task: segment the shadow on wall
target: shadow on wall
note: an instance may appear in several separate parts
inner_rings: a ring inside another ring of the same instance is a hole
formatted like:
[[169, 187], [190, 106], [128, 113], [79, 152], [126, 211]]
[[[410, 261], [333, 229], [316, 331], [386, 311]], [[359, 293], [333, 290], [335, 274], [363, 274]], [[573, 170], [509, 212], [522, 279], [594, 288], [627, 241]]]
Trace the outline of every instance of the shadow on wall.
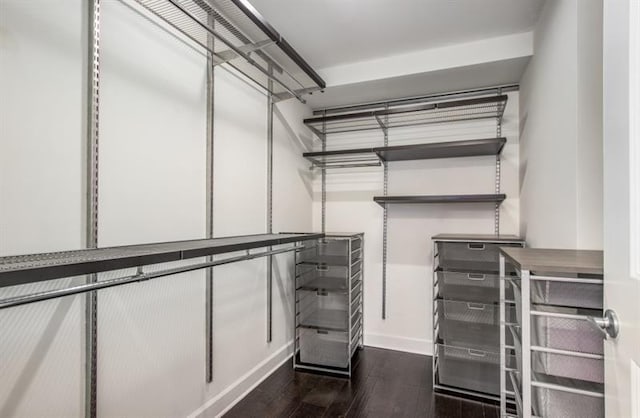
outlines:
[[27, 360], [17, 379], [13, 382], [11, 390], [0, 410], [0, 416], [3, 417], [15, 416], [16, 410], [23, 402], [48, 353], [74, 303], [78, 299], [75, 297], [66, 297], [59, 300], [53, 312], [50, 316], [47, 324]]
[[[522, 190], [523, 192], [527, 176], [528, 160], [526, 152], [519, 152], [520, 159], [519, 164], [519, 184], [520, 198], [522, 198]], [[529, 113], [526, 110], [521, 113], [521, 117], [519, 123], [520, 150], [527, 146], [527, 135], [525, 135]], [[526, 239], [527, 235], [527, 223], [524, 222], [525, 216], [520, 216], [520, 236]], [[526, 211], [526, 203], [520, 207]]]
[[[174, 77], [167, 77], [163, 79], [150, 77], [149, 72], [140, 71], [139, 66], [130, 66], [136, 61], [123, 56], [116, 56], [113, 67], [122, 73], [126, 72], [128, 79], [135, 80], [137, 86], [144, 85], [148, 86], [147, 90], [157, 94], [161, 92], [174, 99], [185, 98], [181, 86], [171, 83], [177, 79]], [[112, 4], [120, 4], [139, 17], [145, 20], [147, 24], [160, 30], [188, 49], [178, 48], [171, 48], [170, 53], [178, 53], [182, 54], [184, 59], [193, 57], [193, 53], [197, 54], [206, 59], [206, 54], [203, 49], [196, 47], [193, 43], [188, 41], [171, 29], [157, 20], [152, 19], [144, 10], [141, 10], [121, 0]], [[254, 82], [224, 66], [219, 66], [215, 68], [223, 70], [247, 86], [252, 88], [264, 94], [264, 90], [256, 86]], [[148, 28], [146, 25], [139, 25], [134, 28], [138, 31]], [[204, 84], [201, 91], [206, 91]], [[194, 62], [194, 65], [200, 65], [199, 62]], [[118, 19], [124, 21], [127, 19]], [[151, 39], [152, 35], [147, 38]], [[202, 83], [206, 82], [205, 78]]]
[[[273, 257], [273, 269], [275, 282], [278, 288], [278, 292], [280, 296], [280, 300], [285, 302], [284, 304], [285, 318], [292, 318], [292, 323], [288, 324], [285, 324], [285, 341], [292, 341], [294, 337], [294, 322], [295, 315], [293, 309], [293, 301], [292, 299], [293, 295], [291, 291], [287, 292], [287, 277], [282, 277], [281, 272], [283, 271], [279, 267], [279, 257]], [[289, 257], [282, 257], [286, 260]]]
[[[286, 137], [294, 152], [300, 155], [307, 150], [312, 149], [313, 140], [313, 136], [305, 132], [296, 133], [291, 125], [278, 107], [274, 105], [274, 115], [287, 133]], [[298, 169], [298, 175], [302, 182], [309, 196], [313, 196], [313, 174], [312, 170], [304, 169]]]

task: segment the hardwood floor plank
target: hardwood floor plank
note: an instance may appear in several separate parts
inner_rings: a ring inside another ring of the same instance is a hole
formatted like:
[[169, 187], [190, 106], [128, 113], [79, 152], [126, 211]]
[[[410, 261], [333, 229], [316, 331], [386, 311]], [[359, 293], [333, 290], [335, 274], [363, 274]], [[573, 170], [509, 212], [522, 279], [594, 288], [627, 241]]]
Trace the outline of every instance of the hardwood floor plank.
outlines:
[[433, 394], [431, 368], [431, 359], [426, 356], [367, 347], [355, 356], [351, 379], [341, 378], [293, 370], [290, 362], [283, 364], [227, 413], [224, 417], [237, 418], [342, 417], [390, 418], [401, 417], [426, 418], [499, 418], [497, 406], [440, 394]]
[[462, 407], [460, 399], [449, 396], [438, 394], [434, 394], [433, 398], [432, 411], [432, 416], [435, 418], [463, 418], [462, 413]]
[[299, 406], [290, 416], [292, 418], [320, 418], [325, 414], [326, 408], [302, 402]]
[[378, 379], [373, 376], [368, 376], [364, 382], [363, 381], [362, 387], [358, 390], [351, 406], [347, 412], [346, 417], [365, 417], [366, 407], [367, 403], [373, 392], [376, 383]]
[[485, 418], [499, 418], [500, 414], [500, 409], [498, 406], [487, 404], [483, 404]]
[[461, 403], [461, 413], [463, 417], [468, 418], [485, 418], [483, 404], [478, 402], [469, 401], [463, 400]]
[[328, 408], [333, 402], [339, 391], [344, 386], [345, 379], [334, 377], [321, 377], [318, 382], [318, 383], [310, 392], [306, 394], [302, 401], [306, 403], [325, 408]]

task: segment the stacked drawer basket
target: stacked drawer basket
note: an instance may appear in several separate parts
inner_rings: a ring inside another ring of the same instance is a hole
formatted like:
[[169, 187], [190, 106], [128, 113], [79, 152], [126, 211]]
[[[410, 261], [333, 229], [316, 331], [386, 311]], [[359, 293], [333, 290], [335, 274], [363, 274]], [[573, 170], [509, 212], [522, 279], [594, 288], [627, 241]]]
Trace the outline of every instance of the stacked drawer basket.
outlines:
[[499, 247], [504, 246], [523, 246], [524, 242], [515, 236], [459, 235], [442, 235], [433, 236], [434, 248], [434, 319], [434, 354], [433, 358], [434, 386], [436, 390], [453, 392], [497, 400], [500, 392], [500, 384], [499, 259]]
[[358, 348], [363, 346], [363, 233], [343, 234], [332, 233], [319, 240], [305, 242], [305, 249], [296, 254], [296, 295], [295, 299], [296, 325], [296, 356], [294, 356], [294, 368], [320, 371], [351, 376], [351, 359]]
[[542, 258], [537, 262], [539, 266], [547, 265], [544, 270], [535, 270], [530, 266], [519, 264], [521, 256], [533, 260], [542, 255], [551, 255], [560, 260], [566, 253], [569, 261], [574, 261], [577, 251], [525, 249], [520, 253], [510, 253], [514, 258], [505, 257], [505, 266], [512, 264], [516, 269], [517, 275], [509, 277], [505, 282], [510, 284], [513, 290], [516, 313], [514, 322], [505, 324], [504, 332], [513, 339], [516, 357], [516, 368], [503, 370], [503, 380], [511, 382], [515, 395], [517, 417], [573, 418], [599, 418], [604, 416], [604, 381], [603, 334], [589, 322], [588, 317], [602, 317], [603, 291], [603, 278], [601, 274], [572, 272], [570, 267], [552, 266]]

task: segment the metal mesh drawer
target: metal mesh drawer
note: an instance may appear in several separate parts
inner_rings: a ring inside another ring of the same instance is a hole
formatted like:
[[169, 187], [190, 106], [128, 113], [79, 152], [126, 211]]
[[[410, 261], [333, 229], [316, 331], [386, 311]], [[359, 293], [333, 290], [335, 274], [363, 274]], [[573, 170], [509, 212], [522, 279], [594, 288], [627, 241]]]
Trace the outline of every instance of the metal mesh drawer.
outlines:
[[302, 290], [298, 292], [298, 322], [301, 326], [313, 328], [318, 328], [339, 331], [343, 331], [347, 330], [348, 322], [348, 295], [340, 293], [335, 293], [320, 291], [306, 291]]
[[324, 240], [319, 240], [315, 246], [310, 246], [298, 252], [296, 258], [296, 263], [320, 264], [324, 265], [345, 266], [349, 266], [351, 258], [349, 254], [349, 241], [344, 239], [338, 240], [326, 239]]
[[[500, 386], [500, 355], [497, 353], [489, 353], [483, 351], [438, 345], [438, 375], [440, 383], [446, 385], [494, 395], [499, 394]], [[507, 362], [512, 362], [512, 359], [508, 359]]]
[[556, 390], [536, 387], [532, 387], [532, 405], [535, 415], [546, 418], [604, 418], [604, 399], [595, 397], [577, 394]]
[[[499, 290], [500, 278], [497, 274], [483, 273], [476, 273], [445, 271], [436, 271], [440, 296], [445, 299], [485, 302], [493, 303], [499, 301]], [[513, 296], [507, 281], [506, 294], [508, 300]]]
[[[438, 300], [438, 312], [442, 313], [438, 321], [439, 327], [439, 335], [445, 344], [449, 345], [480, 349], [497, 353], [499, 349], [500, 338], [499, 321], [499, 311], [497, 306], [462, 302], [457, 302]], [[511, 346], [512, 342], [511, 334], [506, 333], [506, 344]], [[508, 309], [507, 319], [513, 316], [513, 309]], [[481, 306], [485, 307], [486, 312], [473, 309]]]
[[481, 271], [498, 272], [499, 266], [499, 247], [515, 246], [519, 247], [522, 245], [510, 243], [494, 243], [472, 242], [437, 242], [437, 251], [439, 258], [439, 266], [447, 270], [470, 271]]
[[531, 280], [531, 298], [534, 303], [546, 304], [580, 308], [603, 309], [603, 284], [577, 283], [535, 280]]
[[499, 325], [499, 308], [497, 305], [471, 302], [464, 302], [444, 300], [438, 300], [438, 311], [440, 319], [444, 319], [484, 324]]
[[307, 290], [315, 290], [319, 289], [347, 291], [348, 268], [343, 266], [321, 266], [302, 264], [297, 266], [296, 288], [307, 288]]
[[543, 314], [533, 314], [531, 318], [531, 345], [592, 354], [603, 354], [603, 340], [599, 331], [590, 326], [586, 319], [587, 315], [594, 316], [598, 315], [598, 311], [586, 312], [581, 310], [569, 308], [553, 308], [537, 305], [532, 308], [541, 313], [547, 312], [556, 316], [547, 316]]
[[599, 383], [604, 383], [604, 363], [603, 359], [598, 359], [581, 357], [561, 354], [535, 351], [531, 352], [532, 369], [533, 371], [549, 375], [576, 379]]
[[349, 360], [349, 353], [348, 334], [344, 332], [338, 332], [321, 330], [305, 329], [299, 329], [300, 360], [305, 363], [335, 367], [347, 367]]

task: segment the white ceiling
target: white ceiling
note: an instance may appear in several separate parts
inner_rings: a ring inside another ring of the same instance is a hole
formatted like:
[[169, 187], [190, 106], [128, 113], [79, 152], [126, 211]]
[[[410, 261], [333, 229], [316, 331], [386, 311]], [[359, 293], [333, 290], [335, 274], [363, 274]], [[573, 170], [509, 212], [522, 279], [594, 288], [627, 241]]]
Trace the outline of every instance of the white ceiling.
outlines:
[[315, 69], [319, 69], [386, 56], [517, 33], [530, 31], [536, 22], [545, 0], [249, 0], [257, 9]]
[[530, 57], [520, 57], [502, 61], [485, 63], [436, 71], [427, 72], [339, 86], [328, 88], [323, 92], [318, 92], [305, 96], [308, 105], [313, 109], [322, 109], [352, 104], [374, 102], [397, 98], [412, 97], [436, 93], [441, 93], [519, 83], [521, 75], [525, 69]]

